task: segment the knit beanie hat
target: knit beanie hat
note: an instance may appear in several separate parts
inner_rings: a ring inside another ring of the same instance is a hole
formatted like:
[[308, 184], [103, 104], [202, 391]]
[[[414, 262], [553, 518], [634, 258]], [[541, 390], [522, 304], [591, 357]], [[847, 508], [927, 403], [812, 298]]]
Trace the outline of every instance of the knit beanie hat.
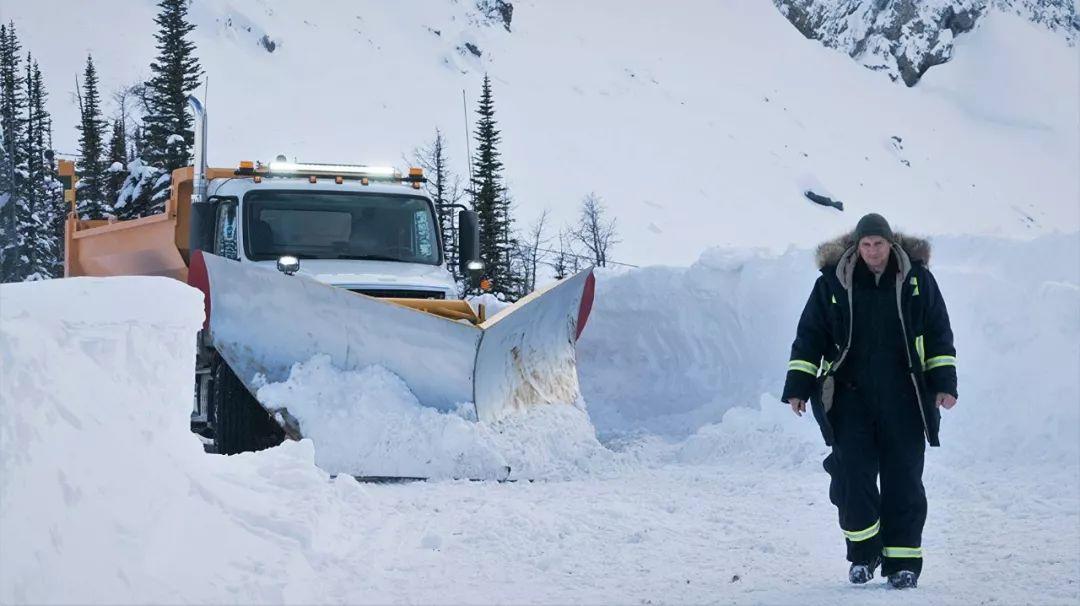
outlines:
[[871, 213], [866, 215], [859, 220], [854, 232], [856, 245], [862, 238], [870, 236], [879, 236], [891, 242], [895, 241], [894, 235], [886, 219], [880, 215], [875, 213]]

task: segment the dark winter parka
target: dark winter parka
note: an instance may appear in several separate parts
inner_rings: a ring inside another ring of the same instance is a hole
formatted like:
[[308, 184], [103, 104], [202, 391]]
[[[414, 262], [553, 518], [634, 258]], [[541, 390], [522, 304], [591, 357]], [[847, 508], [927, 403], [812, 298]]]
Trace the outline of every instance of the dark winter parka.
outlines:
[[[833, 433], [828, 414], [837, 388], [836, 376], [842, 376], [852, 342], [853, 282], [856, 266], [860, 261], [853, 232], [818, 247], [817, 260], [821, 273], [801, 315], [791, 353], [782, 400], [798, 398], [809, 402], [827, 444], [832, 445]], [[947, 393], [957, 397], [956, 359], [952, 332], [946, 307], [934, 278], [927, 267], [931, 247], [926, 240], [896, 234], [890, 265], [897, 269], [896, 273], [881, 278], [895, 280], [896, 306], [901, 334], [906, 347], [906, 365], [915, 396], [913, 403], [922, 419], [926, 438], [931, 446], [938, 446], [940, 414], [935, 404], [936, 393]]]

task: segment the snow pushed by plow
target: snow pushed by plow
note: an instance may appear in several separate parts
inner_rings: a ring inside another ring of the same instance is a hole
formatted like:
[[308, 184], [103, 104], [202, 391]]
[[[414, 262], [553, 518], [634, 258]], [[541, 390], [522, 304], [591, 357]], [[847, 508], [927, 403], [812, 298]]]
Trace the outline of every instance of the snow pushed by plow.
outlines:
[[507, 414], [493, 423], [478, 423], [471, 402], [462, 402], [452, 411], [444, 412], [422, 405], [399, 377], [377, 365], [357, 371], [343, 371], [335, 367], [328, 356], [319, 356], [293, 367], [286, 381], [262, 386], [256, 396], [269, 408], [285, 408], [300, 421], [302, 433], [313, 440], [316, 465], [331, 473], [345, 473], [358, 476], [447, 479], [559, 479], [580, 476], [611, 457], [611, 453], [600, 444], [582, 405], [559, 403], [537, 406]]

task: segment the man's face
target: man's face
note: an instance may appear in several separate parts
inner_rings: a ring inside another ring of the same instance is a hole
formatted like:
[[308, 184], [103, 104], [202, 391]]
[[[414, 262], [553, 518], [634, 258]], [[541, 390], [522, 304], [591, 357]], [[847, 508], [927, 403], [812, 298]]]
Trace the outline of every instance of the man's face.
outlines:
[[891, 248], [889, 242], [880, 236], [868, 236], [861, 239], [858, 246], [860, 255], [869, 268], [878, 271], [883, 270], [887, 264]]

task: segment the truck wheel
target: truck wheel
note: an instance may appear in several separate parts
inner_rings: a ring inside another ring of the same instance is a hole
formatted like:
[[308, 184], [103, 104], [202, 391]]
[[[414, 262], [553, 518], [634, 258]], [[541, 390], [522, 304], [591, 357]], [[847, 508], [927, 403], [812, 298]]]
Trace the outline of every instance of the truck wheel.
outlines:
[[218, 358], [213, 365], [212, 404], [214, 420], [214, 439], [217, 453], [228, 455], [265, 449], [280, 444], [284, 438], [284, 432], [268, 413], [248, 391], [224, 360]]

